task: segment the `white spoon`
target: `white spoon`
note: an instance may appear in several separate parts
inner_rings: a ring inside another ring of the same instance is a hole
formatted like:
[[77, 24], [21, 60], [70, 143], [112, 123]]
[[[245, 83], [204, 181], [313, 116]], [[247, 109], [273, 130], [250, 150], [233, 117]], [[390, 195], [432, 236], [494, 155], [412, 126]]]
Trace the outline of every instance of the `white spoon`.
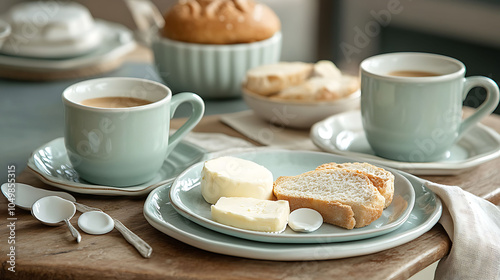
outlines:
[[84, 213], [79, 217], [78, 221], [78, 225], [80, 229], [89, 234], [97, 235], [101, 234], [105, 234], [111, 231], [114, 227], [114, 222], [112, 218], [104, 212], [98, 211], [90, 211]]
[[300, 208], [291, 212], [289, 216], [288, 226], [293, 230], [297, 232], [312, 232], [318, 229], [323, 223], [323, 219], [320, 213], [315, 210], [307, 208]]
[[51, 191], [33, 187], [29, 185], [20, 183], [5, 183], [1, 185], [1, 190], [5, 197], [19, 207], [26, 210], [31, 210], [32, 205], [41, 198], [48, 196], [57, 196], [73, 202], [77, 201], [71, 194], [64, 192]]
[[81, 236], [79, 232], [73, 227], [69, 221], [74, 215], [76, 212], [76, 207], [73, 202], [67, 200], [56, 196], [48, 196], [40, 199], [35, 202], [32, 207], [31, 211], [33, 216], [41, 222], [47, 225], [55, 226], [59, 225], [63, 222], [65, 222], [69, 228], [72, 235], [78, 243], [81, 241]]

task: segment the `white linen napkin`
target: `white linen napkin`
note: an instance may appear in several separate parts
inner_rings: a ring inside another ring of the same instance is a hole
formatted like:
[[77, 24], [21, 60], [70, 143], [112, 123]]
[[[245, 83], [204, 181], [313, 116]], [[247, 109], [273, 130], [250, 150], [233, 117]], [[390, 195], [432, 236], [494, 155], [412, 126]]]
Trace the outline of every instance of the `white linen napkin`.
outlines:
[[251, 152], [264, 149], [270, 149], [271, 147], [263, 146], [265, 147], [258, 147], [251, 143], [241, 138], [233, 137], [220, 133], [209, 133], [189, 132], [182, 140], [198, 146], [202, 148], [207, 152], [206, 159], [210, 159], [214, 158], [238, 153]]
[[247, 137], [261, 144], [278, 148], [290, 149], [311, 150], [317, 151], [319, 150], [313, 143], [309, 136], [309, 130], [300, 130], [290, 129], [274, 125], [267, 122], [254, 115], [253, 111], [249, 110], [230, 114], [221, 115], [221, 121]]
[[210, 133], [190, 132], [185, 136], [183, 140], [198, 146], [201, 147], [208, 152], [215, 152], [222, 151], [227, 149], [242, 148], [255, 147], [253, 144], [243, 139], [229, 136], [225, 134], [219, 133]]
[[443, 258], [438, 264], [435, 275], [435, 279], [492, 279], [490, 280], [500, 279], [500, 207], [493, 204], [486, 200], [461, 189], [459, 186], [450, 186], [434, 183], [427, 181], [426, 186], [440, 197], [444, 205], [442, 215], [439, 222], [444, 228], [452, 242], [452, 246], [449, 255]]
[[[434, 279], [440, 280], [475, 279], [500, 280], [500, 207], [495, 205], [456, 186], [449, 186], [426, 181], [426, 186], [443, 200], [443, 214], [439, 221], [452, 241], [451, 252], [438, 263]], [[248, 141], [218, 133], [189, 133], [185, 140], [202, 147], [211, 153], [209, 158], [245, 151], [252, 151], [256, 149], [283, 148], [303, 150], [315, 144], [308, 143], [304, 137], [310, 138], [308, 133], [286, 130], [276, 131], [273, 139], [269, 138], [265, 141], [255, 137], [263, 127], [270, 126], [264, 122], [260, 123], [258, 119], [246, 112], [241, 112], [245, 114], [232, 114], [224, 116], [223, 121], [231, 126], [236, 125], [238, 131], [268, 147], [256, 147]], [[246, 122], [243, 126], [240, 122]]]

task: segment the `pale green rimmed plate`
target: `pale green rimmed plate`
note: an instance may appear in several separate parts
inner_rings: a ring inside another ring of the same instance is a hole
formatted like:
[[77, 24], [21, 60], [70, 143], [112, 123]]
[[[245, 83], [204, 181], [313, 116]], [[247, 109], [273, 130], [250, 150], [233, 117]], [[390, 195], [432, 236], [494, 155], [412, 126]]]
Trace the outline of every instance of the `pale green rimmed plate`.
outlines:
[[[381, 217], [366, 227], [349, 230], [325, 223], [316, 231], [309, 233], [298, 233], [287, 227], [284, 232], [278, 233], [263, 232], [247, 230], [225, 225], [212, 220], [210, 206], [202, 197], [200, 185], [200, 175], [204, 163], [201, 162], [192, 166], [178, 176], [171, 186], [170, 199], [173, 207], [184, 217], [198, 224], [218, 232], [241, 238], [262, 242], [285, 243], [315, 243], [340, 242], [371, 238], [395, 230], [407, 220], [414, 205], [415, 195], [413, 188], [410, 182], [395, 170], [390, 170], [395, 176], [395, 190], [393, 202], [383, 213]], [[296, 175], [313, 170], [320, 165], [334, 161], [339, 163], [353, 160], [324, 153], [291, 151], [283, 150], [267, 150], [263, 151], [235, 155], [241, 158], [253, 161], [269, 169], [274, 177]]]

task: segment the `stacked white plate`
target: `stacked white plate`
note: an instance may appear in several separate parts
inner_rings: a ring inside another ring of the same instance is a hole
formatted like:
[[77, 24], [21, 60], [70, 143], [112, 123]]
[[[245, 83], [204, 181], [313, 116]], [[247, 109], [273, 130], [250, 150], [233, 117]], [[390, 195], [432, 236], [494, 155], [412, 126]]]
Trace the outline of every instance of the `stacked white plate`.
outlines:
[[1, 50], [2, 53], [19, 56], [45, 58], [61, 58], [81, 55], [97, 48], [103, 36], [89, 11], [83, 6], [77, 3], [67, 2], [45, 1], [47, 2], [38, 1], [18, 4], [11, 8], [6, 14], [2, 15], [2, 19], [10, 25], [11, 33], [5, 42]]
[[71, 70], [118, 59], [136, 47], [132, 32], [122, 25], [101, 20], [94, 19], [86, 7], [74, 2], [48, 1], [35, 1], [17, 4], [0, 16], [0, 66], [20, 68], [26, 71], [52, 71]]
[[[442, 207], [439, 198], [425, 187], [421, 180], [409, 174], [388, 168], [395, 176], [395, 193], [393, 202], [383, 213], [381, 217], [366, 227], [349, 230], [324, 223], [317, 231], [310, 233], [297, 233], [288, 228], [283, 233], [269, 233], [244, 230], [220, 224], [211, 219], [210, 206], [202, 197], [200, 187], [200, 174], [204, 162], [200, 162], [191, 166], [178, 176], [171, 185], [166, 184], [157, 188], [150, 193], [144, 205], [144, 213], [148, 222], [157, 229], [183, 242], [202, 249], [218, 253], [248, 258], [289, 261], [331, 259], [350, 257], [373, 253], [395, 247], [410, 241], [423, 234], [435, 225], [441, 215]], [[295, 175], [312, 170], [324, 163], [353, 161], [352, 159], [326, 153], [265, 149], [259, 149], [253, 152], [235, 155], [235, 156], [255, 162], [266, 167], [273, 173], [274, 177]]]

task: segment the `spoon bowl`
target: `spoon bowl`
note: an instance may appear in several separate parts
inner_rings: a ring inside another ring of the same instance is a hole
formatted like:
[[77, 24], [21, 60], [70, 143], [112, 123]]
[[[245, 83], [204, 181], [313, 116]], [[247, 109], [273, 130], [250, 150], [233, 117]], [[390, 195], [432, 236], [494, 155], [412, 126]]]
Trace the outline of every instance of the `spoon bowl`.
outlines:
[[34, 217], [44, 224], [52, 226], [57, 226], [66, 223], [69, 228], [71, 233], [78, 243], [81, 241], [81, 236], [77, 230], [73, 227], [69, 221], [74, 215], [76, 212], [76, 207], [73, 202], [67, 200], [57, 196], [48, 196], [40, 199], [35, 202], [32, 206], [31, 212]]
[[104, 212], [98, 211], [91, 211], [83, 213], [78, 220], [78, 225], [80, 229], [89, 234], [97, 235], [109, 233], [114, 227], [114, 222], [112, 218]]
[[290, 213], [289, 220], [288, 224], [291, 229], [297, 232], [312, 232], [318, 229], [323, 223], [323, 219], [320, 213], [315, 210], [308, 208], [299, 208]]

